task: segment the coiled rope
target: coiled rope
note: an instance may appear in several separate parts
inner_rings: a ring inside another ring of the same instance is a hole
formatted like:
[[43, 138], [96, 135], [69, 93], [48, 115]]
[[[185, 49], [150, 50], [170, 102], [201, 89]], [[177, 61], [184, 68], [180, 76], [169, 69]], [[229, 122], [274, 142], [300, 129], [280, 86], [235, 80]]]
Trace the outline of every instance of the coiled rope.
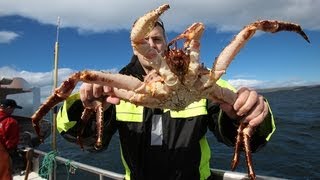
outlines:
[[[39, 176], [46, 179], [49, 179], [49, 175], [52, 174], [53, 170], [53, 168], [56, 168], [56, 159], [55, 159], [58, 154], [58, 152], [56, 151], [49, 151], [44, 157], [41, 166], [39, 170]], [[65, 163], [67, 174], [67, 180], [69, 179], [70, 174], [74, 174], [78, 167], [72, 164], [70, 159]]]
[[39, 173], [40, 177], [48, 179], [50, 174], [52, 174], [53, 168], [55, 168], [54, 166], [56, 163], [55, 157], [57, 156], [58, 152], [56, 151], [51, 151], [49, 152], [44, 156], [41, 166], [39, 170]]

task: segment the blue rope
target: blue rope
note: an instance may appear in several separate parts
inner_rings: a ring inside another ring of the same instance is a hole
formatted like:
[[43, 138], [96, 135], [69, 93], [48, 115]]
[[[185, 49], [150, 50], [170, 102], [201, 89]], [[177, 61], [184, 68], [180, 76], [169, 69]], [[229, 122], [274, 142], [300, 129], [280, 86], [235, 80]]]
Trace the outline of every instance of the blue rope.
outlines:
[[41, 166], [39, 170], [39, 173], [40, 177], [48, 179], [50, 174], [52, 174], [53, 168], [55, 168], [54, 166], [56, 163], [55, 157], [57, 156], [58, 152], [56, 151], [51, 151], [49, 152], [44, 156]]

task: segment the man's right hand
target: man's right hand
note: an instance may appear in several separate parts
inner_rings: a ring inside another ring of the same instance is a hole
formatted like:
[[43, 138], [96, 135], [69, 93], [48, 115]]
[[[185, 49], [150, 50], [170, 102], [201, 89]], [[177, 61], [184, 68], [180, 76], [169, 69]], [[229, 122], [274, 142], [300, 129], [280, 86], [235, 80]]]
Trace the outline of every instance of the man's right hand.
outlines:
[[91, 102], [96, 99], [102, 97], [100, 96], [105, 96], [106, 98], [105, 97], [106, 102], [113, 104], [118, 104], [120, 103], [120, 99], [119, 98], [112, 95], [113, 94], [113, 90], [111, 87], [107, 86], [103, 86], [96, 84], [83, 83], [80, 88], [80, 98], [84, 106], [91, 106]]

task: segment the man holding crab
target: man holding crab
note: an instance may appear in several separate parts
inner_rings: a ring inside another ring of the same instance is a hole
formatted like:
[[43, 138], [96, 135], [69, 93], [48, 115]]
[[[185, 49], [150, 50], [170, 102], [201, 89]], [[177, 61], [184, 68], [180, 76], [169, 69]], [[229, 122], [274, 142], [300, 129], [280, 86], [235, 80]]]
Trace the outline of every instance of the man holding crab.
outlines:
[[[118, 131], [121, 145], [122, 159], [126, 172], [125, 179], [136, 179], [140, 180], [159, 179], [179, 179], [183, 180], [188, 179], [208, 179], [212, 178], [210, 170], [210, 158], [211, 152], [206, 138], [206, 134], [208, 129], [213, 133], [219, 141], [229, 146], [234, 146], [240, 119], [247, 123], [255, 130], [251, 138], [251, 151], [255, 151], [267, 143], [275, 129], [273, 117], [268, 104], [264, 98], [255, 91], [247, 88], [242, 88], [236, 92], [238, 95], [233, 105], [208, 99], [204, 99], [194, 104], [187, 110], [176, 112], [168, 110], [144, 107], [125, 102], [114, 96], [104, 96], [112, 93], [113, 88], [94, 84], [83, 83], [80, 89], [80, 93], [72, 95], [65, 101], [63, 106], [60, 110], [57, 118], [59, 131], [63, 137], [72, 142], [77, 142], [76, 138], [83, 105], [88, 106], [97, 98], [105, 97], [105, 101], [111, 104], [105, 111], [104, 118], [103, 143], [103, 149], [106, 149], [113, 135]], [[122, 69], [119, 73], [133, 76], [143, 81], [143, 77], [152, 69], [148, 61], [139, 54], [133, 56], [129, 64]], [[164, 53], [167, 47], [165, 31], [162, 21], [158, 20], [153, 29], [145, 38], [151, 47], [155, 49], [160, 53]], [[83, 143], [88, 150], [92, 150], [96, 136], [95, 129], [88, 125], [83, 132]], [[219, 80], [217, 83], [221, 86], [234, 90], [234, 88], [225, 81]]]

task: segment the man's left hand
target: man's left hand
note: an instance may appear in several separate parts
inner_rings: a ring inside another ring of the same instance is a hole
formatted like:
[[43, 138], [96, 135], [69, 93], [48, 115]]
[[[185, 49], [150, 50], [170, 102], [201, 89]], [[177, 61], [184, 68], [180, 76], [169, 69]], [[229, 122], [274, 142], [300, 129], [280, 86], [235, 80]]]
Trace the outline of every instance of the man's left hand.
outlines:
[[250, 126], [255, 127], [262, 123], [268, 113], [268, 105], [266, 101], [265, 103], [263, 96], [258, 94], [256, 91], [248, 89], [243, 87], [239, 89], [237, 93], [238, 95], [236, 100], [233, 106], [229, 104], [225, 103], [220, 103], [220, 107], [230, 118], [235, 119], [243, 120], [245, 122], [249, 123]]

